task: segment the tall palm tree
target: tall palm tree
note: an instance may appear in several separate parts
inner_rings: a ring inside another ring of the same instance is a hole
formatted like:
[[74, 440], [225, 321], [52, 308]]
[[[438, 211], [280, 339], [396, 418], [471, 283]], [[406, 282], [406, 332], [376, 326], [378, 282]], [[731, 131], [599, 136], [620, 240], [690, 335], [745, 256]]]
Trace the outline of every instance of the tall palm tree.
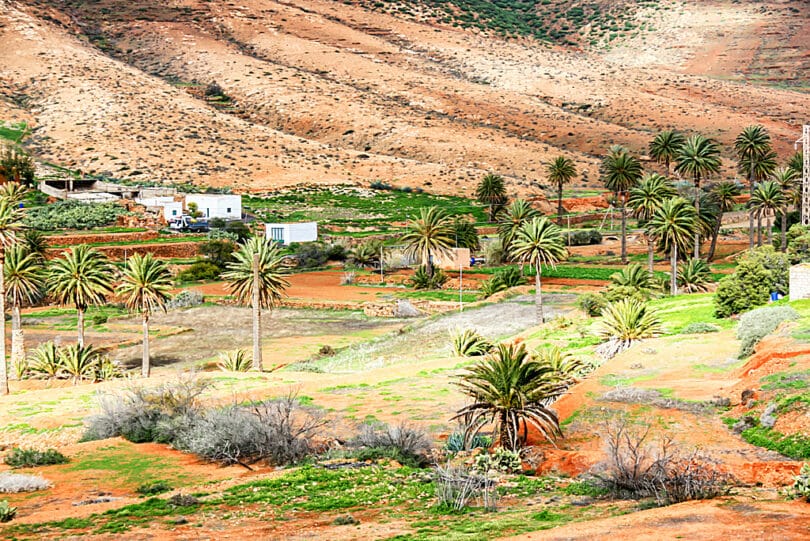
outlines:
[[677, 262], [679, 250], [686, 251], [690, 246], [696, 226], [697, 214], [693, 205], [688, 201], [680, 197], [674, 197], [664, 201], [651, 218], [649, 225], [658, 240], [659, 248], [665, 253], [669, 252], [671, 267], [670, 286], [672, 295], [677, 295]]
[[542, 302], [541, 281], [542, 265], [554, 265], [568, 255], [559, 227], [545, 217], [536, 217], [520, 226], [516, 234], [512, 246], [512, 254], [514, 258], [526, 264], [533, 265], [535, 269], [535, 277], [536, 293], [535, 297], [536, 309], [538, 323], [544, 323], [544, 318]]
[[664, 130], [657, 134], [653, 140], [649, 143], [649, 152], [651, 157], [659, 163], [664, 163], [667, 177], [670, 173], [670, 163], [674, 161], [685, 141], [684, 136], [678, 132], [670, 130]]
[[240, 305], [252, 305], [253, 311], [253, 370], [262, 371], [261, 330], [261, 308], [270, 309], [279, 303], [289, 283], [284, 278], [283, 257], [277, 245], [265, 242], [263, 238], [249, 238], [234, 254], [234, 261], [228, 264], [227, 270], [222, 276], [228, 283], [228, 287]]
[[498, 234], [503, 248], [508, 252], [515, 235], [522, 224], [531, 219], [540, 216], [539, 212], [534, 209], [528, 201], [521, 199], [515, 199], [498, 214]]
[[803, 211], [802, 187], [801, 187], [803, 175], [803, 151], [796, 151], [789, 159], [787, 163], [788, 168], [796, 172], [797, 178], [799, 182], [798, 195], [798, 206], [799, 214], [801, 215]]
[[409, 221], [406, 232], [401, 239], [406, 246], [406, 252], [419, 258], [424, 266], [429, 277], [433, 277], [433, 264], [431, 258], [432, 254], [441, 255], [446, 255], [454, 244], [452, 221], [442, 209], [435, 207], [421, 208], [419, 217]]
[[[761, 155], [750, 158], [746, 157], [739, 161], [739, 170], [748, 174], [753, 171], [754, 185], [755, 190], [757, 184], [769, 178], [777, 167], [777, 153], [770, 148]], [[754, 215], [757, 219], [756, 228], [757, 241], [760, 246], [762, 243], [762, 215], [757, 215], [755, 212]]]
[[759, 217], [765, 217], [769, 245], [773, 240], [772, 235], [771, 214], [775, 214], [780, 211], [785, 207], [785, 198], [778, 183], [772, 180], [761, 183], [755, 187], [754, 193], [749, 202], [749, 206], [754, 213]]
[[490, 173], [484, 176], [478, 185], [476, 191], [476, 196], [479, 202], [489, 206], [489, 221], [494, 222], [499, 211], [507, 201], [507, 197], [504, 179], [499, 175]]
[[601, 166], [605, 187], [616, 194], [621, 206], [621, 262], [627, 264], [626, 229], [626, 195], [629, 190], [636, 186], [642, 176], [642, 167], [638, 158], [632, 155], [625, 148], [613, 146], [608, 155], [604, 157]]
[[562, 200], [563, 186], [573, 180], [577, 174], [574, 163], [571, 159], [564, 156], [559, 156], [547, 165], [548, 181], [556, 186], [558, 198], [558, 224], [562, 225], [563, 211]]
[[526, 439], [529, 425], [534, 427], [551, 443], [561, 434], [558, 417], [547, 405], [562, 395], [567, 386], [565, 375], [558, 372], [550, 363], [533, 360], [522, 344], [499, 344], [495, 352], [470, 367], [456, 383], [464, 393], [473, 399], [473, 403], [461, 409], [454, 418], [462, 418], [470, 424], [471, 438], [487, 424], [492, 423], [499, 436], [499, 444], [505, 449], [518, 450]]
[[[757, 165], [761, 158], [771, 150], [771, 137], [762, 125], [751, 125], [744, 128], [742, 132], [736, 137], [734, 144], [734, 148], [738, 158], [738, 164], [741, 171], [748, 175], [749, 185], [749, 193], [753, 197], [756, 178], [755, 173]], [[749, 214], [749, 249], [754, 248], [754, 213], [752, 210]]]
[[121, 282], [117, 289], [117, 294], [123, 298], [125, 306], [132, 312], [140, 312], [142, 316], [143, 338], [142, 361], [142, 377], [150, 377], [149, 328], [149, 319], [151, 314], [158, 310], [165, 310], [166, 303], [170, 297], [169, 293], [172, 283], [172, 275], [163, 261], [155, 259], [150, 252], [145, 255], [136, 254], [129, 258], [124, 269]]
[[44, 295], [46, 275], [42, 260], [36, 255], [29, 252], [26, 246], [20, 243], [15, 243], [6, 250], [4, 272], [6, 299], [11, 305], [12, 318], [11, 351], [10, 363], [11, 367], [11, 379], [15, 378], [17, 365], [25, 359], [24, 337], [21, 322], [21, 307], [26, 304], [33, 305], [42, 299]]
[[[629, 191], [628, 204], [632, 210], [632, 215], [642, 223], [647, 224], [655, 212], [665, 200], [676, 195], [677, 191], [668, 179], [656, 173], [651, 173], [644, 176], [638, 185]], [[648, 227], [647, 231], [648, 253], [648, 273], [653, 274], [655, 240]]]
[[780, 210], [781, 216], [781, 239], [780, 250], [785, 253], [787, 246], [787, 220], [788, 208], [791, 204], [797, 206], [800, 196], [798, 179], [799, 177], [795, 170], [788, 166], [780, 168], [774, 171], [772, 175], [772, 180], [778, 184], [782, 192], [784, 199], [784, 207]]
[[16, 235], [22, 226], [20, 211], [17, 206], [5, 198], [0, 198], [0, 318], [2, 322], [0, 337], [0, 394], [9, 394], [8, 381], [8, 367], [6, 362], [5, 345], [5, 279], [5, 252], [16, 240]]
[[718, 208], [718, 215], [714, 225], [714, 230], [712, 233], [712, 240], [707, 258], [708, 261], [712, 261], [715, 254], [717, 241], [722, 223], [723, 214], [732, 210], [736, 202], [735, 198], [742, 194], [742, 186], [738, 183], [734, 181], [723, 181], [713, 185], [711, 189], [710, 194]]
[[77, 332], [77, 341], [80, 346], [84, 346], [84, 314], [89, 306], [104, 304], [107, 295], [113, 292], [112, 283], [116, 272], [105, 256], [88, 245], [79, 245], [70, 250], [63, 253], [63, 257], [52, 261], [47, 283], [48, 291], [60, 305], [74, 304], [78, 314]]
[[[675, 171], [686, 176], [691, 176], [695, 186], [695, 199], [696, 213], [700, 216], [701, 188], [701, 180], [720, 171], [720, 147], [714, 140], [706, 138], [698, 134], [688, 138], [677, 154]], [[700, 232], [696, 230], [694, 245], [695, 252], [694, 257], [700, 258]]]

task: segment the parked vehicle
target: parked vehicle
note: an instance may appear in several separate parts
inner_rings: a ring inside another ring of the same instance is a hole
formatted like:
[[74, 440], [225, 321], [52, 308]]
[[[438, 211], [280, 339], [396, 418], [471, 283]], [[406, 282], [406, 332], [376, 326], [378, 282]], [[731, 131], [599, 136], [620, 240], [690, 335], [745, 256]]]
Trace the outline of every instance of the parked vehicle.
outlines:
[[168, 226], [171, 230], [187, 232], [205, 232], [209, 231], [209, 224], [207, 218], [197, 218], [187, 215], [182, 215], [180, 217], [170, 221]]

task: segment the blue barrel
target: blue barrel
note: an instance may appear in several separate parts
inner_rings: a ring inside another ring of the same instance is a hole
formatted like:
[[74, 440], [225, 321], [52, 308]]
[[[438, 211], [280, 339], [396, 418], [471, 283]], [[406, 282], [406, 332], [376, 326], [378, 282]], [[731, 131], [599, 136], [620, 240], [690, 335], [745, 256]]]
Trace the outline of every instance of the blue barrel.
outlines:
[[770, 295], [770, 300], [773, 301], [778, 301], [779, 299], [779, 293], [777, 292], [771, 292]]

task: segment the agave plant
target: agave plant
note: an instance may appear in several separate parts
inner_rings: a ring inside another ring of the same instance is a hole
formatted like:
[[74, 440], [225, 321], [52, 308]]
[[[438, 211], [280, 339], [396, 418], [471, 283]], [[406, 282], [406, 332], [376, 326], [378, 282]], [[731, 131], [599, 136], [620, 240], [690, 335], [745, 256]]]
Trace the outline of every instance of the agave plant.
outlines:
[[56, 378], [60, 377], [64, 374], [62, 362], [60, 355], [59, 348], [52, 342], [47, 342], [42, 344], [32, 352], [29, 361], [29, 369], [31, 373], [38, 377], [51, 378]]
[[78, 344], [74, 344], [63, 348], [59, 352], [59, 356], [64, 370], [68, 376], [72, 378], [74, 385], [78, 384], [82, 379], [94, 379], [100, 358], [99, 352], [91, 346], [83, 346]]
[[486, 298], [491, 296], [498, 292], [506, 290], [507, 286], [499, 275], [496, 275], [487, 280], [481, 283], [480, 287], [480, 291], [482, 295]]
[[447, 275], [440, 269], [435, 269], [431, 276], [424, 265], [419, 267], [412, 277], [410, 282], [415, 289], [440, 289], [447, 280]]
[[99, 357], [95, 366], [94, 375], [94, 381], [107, 381], [113, 379], [124, 377], [124, 373], [120, 364], [114, 361], [107, 356]]
[[557, 346], [552, 345], [537, 351], [535, 357], [539, 363], [546, 365], [557, 373], [562, 380], [566, 381], [569, 386], [590, 370], [590, 365], [579, 358], [570, 355]]
[[493, 348], [492, 343], [472, 329], [465, 329], [464, 331], [456, 332], [452, 337], [452, 345], [454, 354], [459, 357], [482, 356], [490, 352]]
[[511, 450], [517, 450], [527, 440], [530, 425], [552, 443], [561, 433], [556, 413], [547, 407], [566, 390], [566, 384], [553, 369], [532, 359], [523, 344], [500, 344], [493, 353], [471, 367], [456, 383], [462, 391], [473, 399], [473, 403], [459, 410], [453, 419], [464, 419], [468, 427], [469, 435], [473, 436], [489, 423], [494, 425], [501, 446]]
[[251, 361], [244, 349], [238, 349], [237, 350], [220, 353], [217, 365], [222, 371], [239, 372], [246, 372], [250, 370], [251, 366]]
[[628, 348], [636, 341], [657, 336], [662, 332], [661, 322], [654, 312], [650, 311], [645, 303], [631, 298], [626, 298], [606, 305], [602, 312], [602, 320], [597, 330], [598, 335], [608, 342], [598, 348], [598, 353], [606, 358], [611, 358], [622, 351]]
[[654, 285], [650, 273], [639, 264], [634, 263], [627, 266], [620, 271], [611, 275], [610, 279], [613, 285], [628, 287], [639, 290], [651, 289]]
[[702, 292], [708, 290], [708, 285], [711, 280], [711, 272], [707, 263], [701, 259], [692, 259], [687, 262], [683, 263], [678, 267], [677, 278], [677, 282], [679, 289], [687, 293]]

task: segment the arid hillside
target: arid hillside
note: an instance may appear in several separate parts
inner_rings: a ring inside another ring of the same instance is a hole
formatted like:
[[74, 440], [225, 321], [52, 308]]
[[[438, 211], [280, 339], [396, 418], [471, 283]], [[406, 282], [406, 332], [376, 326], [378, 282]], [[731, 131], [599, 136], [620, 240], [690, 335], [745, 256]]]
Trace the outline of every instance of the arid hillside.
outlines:
[[[345, 3], [317, 0], [218, 2], [175, 0], [158, 3], [136, 0], [0, 1], [0, 120], [29, 123], [32, 131], [26, 146], [43, 160], [89, 173], [124, 179], [187, 182], [256, 191], [303, 182], [383, 181], [443, 193], [470, 194], [475, 180], [488, 170], [506, 175], [513, 193], [538, 192], [546, 161], [562, 153], [576, 160], [582, 186], [598, 183], [598, 157], [610, 144], [621, 143], [641, 153], [655, 132], [665, 127], [700, 132], [716, 137], [727, 146], [743, 126], [758, 122], [770, 129], [778, 152], [786, 157], [810, 108], [803, 71], [808, 61], [807, 3], [788, 2], [771, 4], [708, 2], [667, 3], [663, 10], [637, 10], [645, 29], [582, 50], [463, 28], [435, 19], [380, 12]], [[222, 92], [205, 92], [214, 81]]]

